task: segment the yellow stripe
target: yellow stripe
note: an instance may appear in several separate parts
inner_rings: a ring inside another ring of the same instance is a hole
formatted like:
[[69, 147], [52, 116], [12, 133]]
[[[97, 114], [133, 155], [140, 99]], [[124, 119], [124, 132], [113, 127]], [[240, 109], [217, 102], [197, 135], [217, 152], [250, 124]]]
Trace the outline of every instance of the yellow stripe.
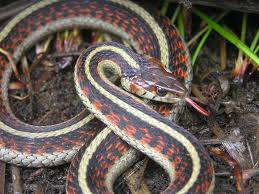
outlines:
[[161, 57], [161, 62], [166, 65], [167, 65], [168, 68], [169, 62], [169, 48], [167, 40], [163, 31], [159, 25], [154, 19], [146, 10], [134, 3], [129, 1], [123, 0], [110, 0], [113, 2], [119, 4], [128, 8], [133, 12], [134, 12], [138, 15], [143, 18], [143, 19], [150, 27], [152, 29], [158, 40]]
[[[122, 56], [128, 63], [132, 63], [132, 59], [126, 52], [121, 49], [110, 46], [103, 46], [96, 49], [91, 52], [87, 57], [85, 61], [85, 72], [87, 77], [96, 89], [103, 95], [107, 98], [111, 100], [116, 104], [138, 118], [147, 123], [147, 121], [157, 128], [158, 128], [170, 136], [178, 140], [185, 148], [189, 153], [192, 160], [193, 165], [192, 174], [187, 183], [178, 193], [184, 193], [188, 191], [192, 187], [196, 181], [200, 171], [200, 159], [197, 152], [195, 148], [189, 140], [184, 136], [180, 133], [174, 130], [166, 124], [159, 121], [154, 118], [149, 116], [129, 105], [107, 91], [95, 81], [89, 72], [89, 65], [91, 60], [93, 56], [101, 50], [111, 50]], [[107, 126], [116, 130], [116, 133], [121, 133], [121, 130], [116, 127], [112, 126]], [[84, 102], [89, 106], [89, 101], [85, 97], [81, 95]], [[100, 113], [95, 111], [98, 116], [104, 118], [103, 116], [100, 116]], [[157, 154], [159, 158], [161, 154]], [[131, 138], [130, 142], [134, 141]], [[78, 88], [78, 82], [77, 85]], [[152, 156], [152, 151], [151, 154]]]
[[17, 24], [23, 19], [35, 11], [37, 11], [39, 9], [56, 2], [60, 0], [44, 0], [39, 2], [38, 2], [27, 8], [23, 11], [21, 12], [8, 23], [0, 33], [0, 42], [4, 39]]
[[[114, 70], [115, 74], [117, 71], [118, 75], [121, 75], [121, 70], [118, 64], [117, 65], [114, 61], [110, 60], [104, 60], [102, 61], [98, 64], [97, 70], [99, 73], [99, 75], [103, 81], [110, 85], [112, 88], [117, 89], [117, 86], [112, 83], [107, 77], [104, 71], [102, 70], [104, 70], [104, 66], [109, 65], [113, 67], [115, 71]], [[136, 96], [132, 94], [127, 92], [124, 90], [121, 91], [126, 95], [128, 95], [135, 100], [141, 103], [144, 102]], [[133, 66], [132, 68], [134, 68]]]
[[127, 59], [126, 61], [129, 62], [129, 63], [133, 68], [138, 69], [140, 68], [139, 64], [122, 49], [114, 46], [108, 45], [103, 45], [105, 46], [100, 46], [98, 47], [89, 54], [88, 56], [93, 56], [97, 53], [105, 50], [110, 51], [114, 51], [112, 52], [118, 53], [120, 54], [122, 58]]
[[94, 139], [87, 148], [82, 157], [80, 163], [78, 170], [78, 177], [79, 185], [83, 193], [87, 194], [91, 194], [90, 188], [89, 188], [86, 175], [87, 175], [87, 169], [89, 162], [99, 145], [107, 136], [111, 131], [111, 129], [107, 128], [107, 127], [101, 131]]
[[[165, 35], [162, 30], [158, 24], [150, 14], [144, 9], [136, 4], [133, 3], [129, 1], [119, 0], [110, 0], [113, 2], [119, 4], [128, 8], [132, 11], [134, 12], [145, 20], [153, 31], [156, 36], [157, 37], [160, 49], [161, 57], [161, 62], [167, 65], [169, 65], [169, 48]], [[0, 33], [0, 43], [20, 21], [32, 13], [38, 10], [39, 9], [51, 4], [60, 1], [58, 0], [43, 0], [39, 2], [34, 4], [26, 9], [20, 13], [10, 21]]]
[[34, 132], [28, 132], [20, 131], [16, 129], [10, 127], [6, 125], [2, 122], [0, 120], [0, 126], [1, 130], [14, 135], [17, 136], [33, 138], [44, 138], [58, 136], [63, 135], [70, 132], [74, 131], [83, 126], [89, 122], [93, 119], [94, 119], [94, 115], [93, 114], [89, 114], [87, 117], [72, 125], [68, 127], [63, 128], [55, 131], [43, 132], [38, 132], [32, 133]]

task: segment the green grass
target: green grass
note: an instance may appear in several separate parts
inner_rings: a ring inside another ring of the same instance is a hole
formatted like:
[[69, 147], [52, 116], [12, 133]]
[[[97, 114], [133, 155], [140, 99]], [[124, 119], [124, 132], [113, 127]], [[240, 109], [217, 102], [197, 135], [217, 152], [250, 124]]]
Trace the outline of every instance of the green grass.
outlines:
[[[258, 66], [259, 66], [259, 58], [256, 54], [256, 52], [254, 52], [243, 42], [232, 33], [226, 30], [222, 27], [216, 22], [211, 19], [206, 15], [200, 11], [196, 8], [192, 8], [193, 12], [197, 15], [203, 20], [214, 30], [218, 33], [224, 38], [230, 42], [239, 49], [248, 57]], [[259, 46], [259, 45], [258, 45], [255, 50], [256, 51]], [[256, 44], [255, 42], [254, 44]]]

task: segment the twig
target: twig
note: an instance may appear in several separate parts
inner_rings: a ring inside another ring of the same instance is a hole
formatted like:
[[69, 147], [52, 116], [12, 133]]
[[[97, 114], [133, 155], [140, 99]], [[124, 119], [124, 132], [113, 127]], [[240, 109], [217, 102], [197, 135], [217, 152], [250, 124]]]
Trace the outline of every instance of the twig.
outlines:
[[191, 88], [192, 89], [192, 93], [195, 94], [193, 95], [197, 97], [200, 103], [207, 105], [208, 103], [208, 99], [204, 96], [203, 95], [201, 91], [199, 90], [197, 85], [193, 84]]
[[255, 176], [258, 176], [259, 174], [259, 169], [258, 168], [256, 169], [248, 169], [243, 171], [243, 178], [244, 182], [245, 182]]
[[41, 123], [49, 118], [48, 116], [53, 113], [53, 110], [51, 110], [47, 112], [40, 118], [41, 119], [37, 122], [40, 123], [41, 125]]
[[223, 172], [217, 172], [216, 171], [215, 176], [231, 176], [233, 174], [230, 172], [225, 172], [227, 171]]
[[29, 181], [33, 181], [34, 180], [36, 176], [40, 176], [44, 171], [46, 169], [42, 168], [40, 168], [38, 169], [32, 173], [30, 175], [28, 179], [26, 180]]
[[246, 141], [247, 148], [249, 153], [250, 158], [253, 165], [254, 167], [255, 162], [254, 161], [253, 152], [252, 154], [251, 148], [249, 142], [250, 141]]
[[[221, 144], [226, 141], [226, 139], [224, 138], [220, 139], [214, 139], [202, 140], [198, 140], [204, 145], [216, 145]], [[233, 143], [242, 141], [242, 138], [238, 139], [239, 138], [235, 139], [227, 139], [228, 143], [229, 142]]]
[[220, 158], [228, 164], [232, 169], [233, 174], [236, 181], [236, 188], [238, 192], [241, 192], [243, 189], [243, 182], [242, 171], [241, 167], [237, 161], [233, 159], [230, 155], [220, 149], [221, 148], [215, 147], [209, 147], [209, 151], [215, 155], [216, 156]]
[[19, 168], [13, 165], [11, 167], [12, 171], [12, 175], [13, 189], [13, 193], [18, 194], [22, 194], [23, 192], [21, 181], [20, 170]]
[[72, 52], [68, 53], [56, 53], [48, 55], [47, 56], [48, 59], [58, 58], [70, 56], [78, 56], [82, 53], [80, 52]]
[[26, 85], [28, 90], [28, 94], [30, 99], [30, 108], [32, 113], [34, 114], [35, 110], [34, 112], [34, 92], [33, 85], [31, 81], [30, 70], [27, 59], [28, 58], [24, 56], [22, 59], [21, 63], [22, 65], [23, 72]]
[[35, 194], [44, 194], [45, 193], [42, 185], [41, 184], [37, 184], [35, 188]]
[[10, 64], [17, 79], [22, 82], [21, 77], [19, 73], [15, 63], [13, 59], [12, 54], [5, 50], [1, 48], [0, 49], [0, 53], [4, 55], [8, 60]]
[[0, 161], [0, 170], [1, 174], [0, 179], [0, 193], [5, 193], [5, 178], [6, 164], [5, 162]]
[[9, 4], [5, 6], [0, 8], [0, 21], [2, 21], [16, 14], [27, 7], [35, 2], [37, 2], [37, 0], [20, 0]]
[[144, 172], [145, 170], [149, 159], [146, 157], [145, 159], [139, 162], [131, 169], [125, 173], [125, 179], [128, 186], [132, 194], [151, 194], [144, 180]]
[[[222, 9], [226, 9], [230, 10], [230, 9], [239, 11], [244, 12], [258, 13], [259, 8], [259, 4], [257, 0], [218, 0], [187, 0], [185, 1], [189, 1], [193, 4], [201, 5], [206, 6], [218, 7]], [[170, 1], [179, 3], [183, 2], [183, 0], [170, 0]]]
[[256, 156], [257, 160], [256, 164], [258, 164], [259, 158], [259, 125], [257, 125], [256, 132]]
[[30, 96], [28, 94], [24, 96], [20, 96], [9, 94], [9, 96], [13, 98], [21, 101], [26, 99]]
[[18, 81], [14, 81], [10, 82], [8, 87], [10, 91], [11, 90], [17, 90], [25, 88], [25, 86], [22, 82]]
[[220, 59], [221, 63], [220, 64], [220, 68], [222, 71], [226, 69], [227, 63], [227, 56], [226, 41], [223, 39], [221, 39], [220, 42]]

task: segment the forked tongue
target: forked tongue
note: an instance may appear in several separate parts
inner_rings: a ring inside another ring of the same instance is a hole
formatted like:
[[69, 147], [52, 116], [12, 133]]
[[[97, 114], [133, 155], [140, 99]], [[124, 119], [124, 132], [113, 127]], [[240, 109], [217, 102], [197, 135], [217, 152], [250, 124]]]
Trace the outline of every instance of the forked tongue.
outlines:
[[189, 97], [185, 97], [185, 101], [187, 102], [199, 112], [203, 115], [207, 117], [209, 116], [209, 112], [204, 109], [195, 102], [190, 98]]

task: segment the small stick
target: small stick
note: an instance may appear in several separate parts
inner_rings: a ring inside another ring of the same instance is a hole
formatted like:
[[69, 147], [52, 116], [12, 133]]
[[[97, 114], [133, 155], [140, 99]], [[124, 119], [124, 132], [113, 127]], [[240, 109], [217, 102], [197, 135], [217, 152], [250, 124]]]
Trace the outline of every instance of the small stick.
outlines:
[[22, 194], [23, 192], [22, 186], [20, 173], [20, 169], [17, 167], [13, 165], [11, 166], [12, 174], [13, 189], [13, 193], [18, 194]]
[[49, 59], [54, 58], [58, 58], [70, 56], [80, 56], [81, 54], [81, 52], [70, 52], [68, 53], [56, 53], [48, 55], [47, 54], [47, 58], [51, 58]]
[[[204, 145], [218, 145], [223, 143], [223, 141], [224, 143], [226, 139], [222, 138], [224, 139], [212, 139], [198, 140]], [[238, 139], [239, 138], [235, 139], [227, 139], [228, 142], [232, 142], [233, 143], [242, 141], [242, 138]]]
[[16, 77], [16, 78], [22, 82], [21, 77], [19, 73], [15, 63], [13, 59], [12, 54], [5, 50], [1, 48], [0, 49], [0, 53], [2, 54], [8, 59], [9, 63], [11, 66]]
[[256, 159], [258, 161], [254, 164], [258, 164], [259, 158], [259, 125], [258, 123], [256, 130]]
[[28, 94], [30, 99], [30, 108], [32, 113], [34, 114], [35, 110], [34, 110], [35, 108], [34, 103], [35, 105], [34, 98], [34, 92], [33, 85], [31, 80], [30, 71], [27, 59], [28, 58], [24, 56], [21, 61], [24, 77], [26, 85], [28, 90]]
[[132, 194], [151, 194], [144, 180], [144, 172], [146, 168], [149, 159], [146, 156], [145, 159], [139, 162], [133, 166], [133, 168], [126, 172], [125, 175], [126, 182]]
[[35, 188], [35, 194], [44, 194], [45, 193], [42, 185], [38, 184], [37, 184]]
[[253, 154], [250, 146], [249, 141], [246, 141], [247, 147], [251, 161], [253, 166], [254, 166], [255, 163], [254, 160]]
[[217, 7], [230, 10], [235, 10], [243, 12], [254, 13], [258, 13], [259, 8], [259, 4], [257, 0], [248, 0], [244, 1], [236, 0], [198, 0], [169, 0], [172, 2], [179, 2], [177, 3], [186, 2], [190, 2], [192, 6], [193, 5], [201, 5], [206, 6]]
[[0, 161], [0, 170], [1, 174], [0, 179], [0, 193], [5, 193], [5, 178], [6, 164], [5, 162]]
[[16, 14], [30, 5], [37, 1], [38, 0], [20, 0], [15, 2], [14, 2], [0, 8], [0, 21], [2, 21]]
[[226, 69], [227, 63], [227, 56], [226, 41], [224, 40], [220, 40], [220, 57], [221, 61], [220, 68], [222, 71]]
[[9, 94], [9, 96], [17, 100], [23, 101], [24, 100], [28, 98], [29, 97], [30, 97], [28, 94], [24, 96], [20, 96]]

